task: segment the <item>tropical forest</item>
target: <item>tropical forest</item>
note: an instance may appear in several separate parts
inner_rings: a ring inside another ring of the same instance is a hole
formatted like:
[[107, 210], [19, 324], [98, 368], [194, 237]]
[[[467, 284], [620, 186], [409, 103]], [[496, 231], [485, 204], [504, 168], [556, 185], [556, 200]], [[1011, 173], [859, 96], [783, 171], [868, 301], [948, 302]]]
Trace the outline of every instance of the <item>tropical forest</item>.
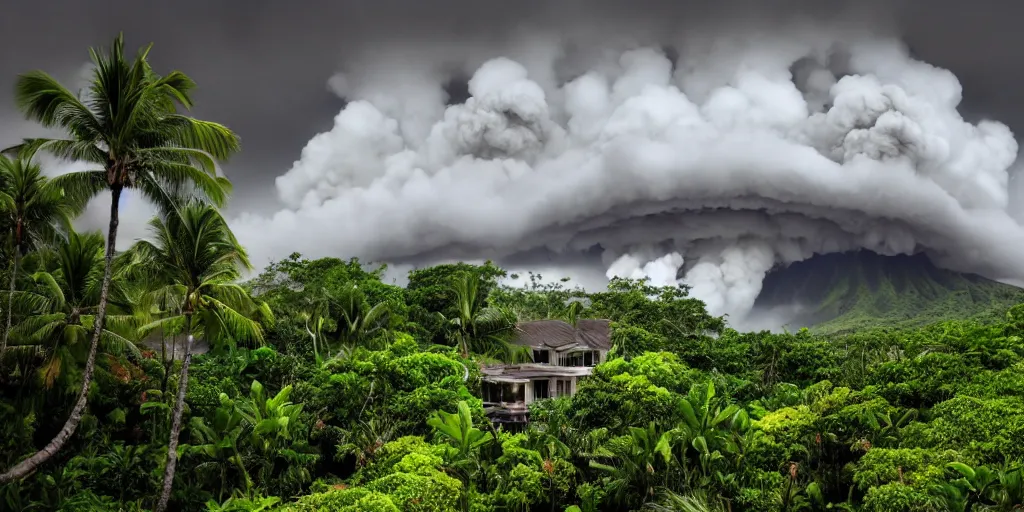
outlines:
[[[54, 138], [28, 138], [0, 156], [0, 333], [0, 511], [578, 512], [629, 511], [737, 512], [742, 511], [1008, 511], [1024, 509], [1024, 295], [1010, 285], [946, 276], [948, 283], [907, 272], [876, 272], [870, 282], [845, 279], [838, 293], [826, 278], [808, 284], [831, 314], [821, 325], [747, 332], [714, 315], [682, 285], [662, 287], [644, 280], [616, 278], [600, 291], [526, 272], [516, 276], [495, 263], [451, 263], [415, 268], [401, 286], [384, 277], [388, 267], [343, 255], [313, 259], [297, 253], [263, 267], [254, 264], [231, 230], [226, 213], [232, 185], [218, 167], [242, 148], [230, 127], [188, 115], [197, 83], [180, 71], [159, 72], [149, 63], [149, 46], [136, 51], [119, 39], [92, 51], [89, 84], [78, 93], [43, 71], [27, 71], [15, 79], [16, 107]], [[127, 194], [146, 200], [157, 210], [145, 238], [119, 242], [120, 199]], [[73, 222], [94, 198], [110, 203], [106, 230], [80, 231]], [[45, 173], [46, 157], [84, 164], [65, 174]], [[924, 309], [909, 306], [907, 296], [935, 299]], [[554, 331], [574, 342], [549, 348]], [[576, 341], [591, 348], [570, 358]], [[573, 367], [563, 378], [556, 363]]]

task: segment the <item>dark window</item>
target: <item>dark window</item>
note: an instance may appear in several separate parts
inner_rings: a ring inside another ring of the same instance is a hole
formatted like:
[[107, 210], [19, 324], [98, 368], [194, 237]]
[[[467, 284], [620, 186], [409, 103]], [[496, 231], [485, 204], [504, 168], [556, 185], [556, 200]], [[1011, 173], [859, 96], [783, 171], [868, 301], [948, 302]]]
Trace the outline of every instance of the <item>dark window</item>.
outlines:
[[483, 400], [488, 403], [515, 402], [520, 402], [524, 401], [525, 395], [525, 386], [518, 383], [502, 383], [484, 382], [482, 385]]
[[583, 354], [583, 366], [588, 366], [586, 367], [594, 366], [594, 355], [593, 351], [588, 351]]
[[562, 396], [568, 393], [568, 391], [565, 386], [566, 381], [560, 379], [556, 381], [556, 396]]
[[549, 363], [549, 350], [533, 350], [533, 359], [535, 363], [540, 363], [545, 364]]
[[549, 398], [549, 382], [546, 380], [533, 380], [534, 396], [534, 400], [538, 400], [545, 399]]

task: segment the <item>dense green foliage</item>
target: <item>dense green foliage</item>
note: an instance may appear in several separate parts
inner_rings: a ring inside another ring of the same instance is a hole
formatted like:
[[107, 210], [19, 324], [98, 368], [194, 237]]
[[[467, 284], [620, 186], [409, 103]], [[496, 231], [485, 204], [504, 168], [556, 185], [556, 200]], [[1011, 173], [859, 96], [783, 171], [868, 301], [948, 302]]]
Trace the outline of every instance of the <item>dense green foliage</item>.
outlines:
[[[581, 316], [613, 319], [613, 354], [581, 386], [577, 395], [534, 403], [531, 427], [518, 433], [494, 430], [483, 416], [475, 361], [462, 357], [457, 344], [408, 319], [451, 306], [455, 293], [445, 299], [380, 282], [381, 271], [337, 259], [305, 260], [296, 255], [267, 269], [247, 287], [275, 313], [262, 348], [229, 345], [198, 358], [192, 368], [180, 465], [171, 503], [183, 509], [272, 510], [554, 510], [621, 510], [662, 507], [667, 510], [822, 510], [828, 506], [860, 510], [965, 510], [964, 503], [1006, 509], [1021, 502], [1024, 423], [1024, 305], [1011, 309], [1003, 323], [949, 321], [913, 330], [871, 330], [848, 335], [742, 333], [726, 328], [680, 289], [654, 289], [637, 282], [616, 281], [607, 292], [589, 294], [552, 285], [526, 290], [493, 286], [488, 290], [495, 307], [514, 307], [523, 318], [564, 317], [573, 309]], [[65, 510], [104, 506], [139, 511], [151, 505], [161, 472], [170, 407], [163, 367], [150, 354], [112, 353], [81, 435], [41, 472], [3, 489], [7, 507]], [[47, 387], [39, 366], [27, 361], [10, 366], [4, 380], [4, 463], [10, 464], [60, 424], [57, 416], [40, 414], [43, 407], [60, 407], [61, 393]], [[347, 306], [334, 301], [354, 285], [361, 290], [356, 310], [371, 310], [370, 298], [389, 306], [388, 318], [356, 345], [339, 351]], [[487, 274], [492, 267], [430, 268], [456, 282], [465, 273]], [[309, 326], [315, 316], [328, 319], [316, 331]], [[568, 297], [585, 298], [583, 308], [573, 308]]]
[[[31, 237], [5, 236], [0, 254], [3, 282], [12, 284], [3, 297], [5, 347], [0, 348], [0, 467], [22, 465], [60, 432], [88, 393], [78, 429], [46, 461], [0, 486], [0, 510], [159, 510], [166, 489], [170, 510], [251, 511], [550, 511], [583, 512], [631, 510], [736, 511], [858, 510], [863, 512], [1020, 510], [1024, 500], [1024, 304], [1004, 308], [996, 318], [964, 319], [951, 308], [929, 325], [891, 328], [862, 315], [860, 329], [841, 332], [736, 332], [680, 287], [656, 288], [639, 281], [613, 280], [607, 290], [589, 293], [532, 277], [526, 289], [499, 285], [505, 271], [493, 265], [449, 264], [414, 270], [406, 288], [384, 283], [384, 268], [335, 258], [308, 260], [297, 254], [269, 266], [248, 282], [238, 282], [249, 261], [215, 206], [189, 194], [165, 196], [150, 239], [106, 259], [102, 234], [74, 232], [63, 219], [81, 207], [79, 194], [67, 194], [65, 206], [53, 208], [63, 181], [34, 178], [48, 199], [29, 215], [6, 177], [0, 203], [0, 226], [31, 218]], [[610, 319], [612, 350], [573, 395], [533, 402], [530, 425], [518, 432], [492, 427], [481, 406], [481, 364], [529, 356], [509, 344], [519, 320]], [[175, 351], [189, 333], [210, 350], [193, 358]], [[909, 293], [924, 293], [924, 280], [885, 289], [897, 300]], [[171, 152], [153, 156], [163, 171], [183, 162]], [[93, 142], [60, 146], [92, 156]], [[37, 119], [68, 114], [42, 110]]]

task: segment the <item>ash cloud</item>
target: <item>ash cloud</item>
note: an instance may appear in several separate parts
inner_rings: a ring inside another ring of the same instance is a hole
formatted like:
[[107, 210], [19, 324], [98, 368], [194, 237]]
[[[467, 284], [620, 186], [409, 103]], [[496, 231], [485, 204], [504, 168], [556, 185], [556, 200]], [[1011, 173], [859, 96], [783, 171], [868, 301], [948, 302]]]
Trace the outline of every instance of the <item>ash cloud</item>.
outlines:
[[[887, 255], [927, 250], [937, 264], [1008, 280], [1024, 278], [1017, 258], [1024, 236], [1007, 211], [1020, 211], [1021, 180], [1007, 181], [1018, 147], [1007, 127], [984, 118], [990, 113], [1016, 127], [1023, 118], [1016, 98], [1024, 73], [1005, 63], [1020, 61], [1016, 6], [948, 1], [781, 2], [616, 0], [545, 2], [343, 0], [313, 7], [256, 0], [244, 10], [184, 0], [172, 10], [117, 0], [103, 10], [58, 0], [56, 15], [35, 4], [11, 6], [1, 67], [10, 75], [35, 67], [69, 75], [79, 68], [85, 46], [105, 43], [121, 28], [135, 44], [155, 41], [154, 59], [191, 73], [199, 83], [197, 116], [224, 122], [241, 133], [246, 150], [224, 168], [236, 185], [233, 224], [260, 264], [298, 250], [309, 256], [352, 256], [393, 263], [395, 269], [454, 259], [496, 258], [509, 269], [544, 269], [545, 276], [572, 275], [593, 288], [610, 275], [646, 275], [660, 283], [681, 279], [715, 311], [739, 318], [748, 309], [767, 270], [816, 254], [865, 247]], [[10, 142], [32, 130], [4, 110], [0, 138]], [[102, 228], [107, 206], [100, 203], [80, 222]], [[149, 218], [139, 202], [140, 224]]]
[[[898, 33], [869, 13], [838, 13], [829, 20], [752, 16], [738, 20], [713, 15], [695, 20], [640, 12], [629, 18], [604, 13], [523, 23], [491, 36], [385, 42], [360, 48], [330, 80], [330, 87], [348, 102], [329, 130], [311, 139], [292, 168], [276, 179], [277, 194], [285, 207], [272, 215], [242, 214], [232, 226], [260, 263], [298, 251], [310, 256], [347, 256], [409, 264], [457, 258], [496, 258], [511, 265], [540, 256], [554, 263], [588, 254], [598, 258], [609, 276], [650, 277], [659, 284], [683, 282], [716, 313], [741, 318], [749, 312], [768, 270], [822, 253], [865, 248], [883, 254], [928, 253], [937, 264], [1001, 279], [1024, 279], [1024, 230], [1009, 214], [1009, 171], [1019, 147], [1008, 126], [993, 120], [966, 122], [958, 110], [964, 90], [952, 72], [913, 58]], [[449, 98], [445, 86], [468, 75], [468, 98]]]

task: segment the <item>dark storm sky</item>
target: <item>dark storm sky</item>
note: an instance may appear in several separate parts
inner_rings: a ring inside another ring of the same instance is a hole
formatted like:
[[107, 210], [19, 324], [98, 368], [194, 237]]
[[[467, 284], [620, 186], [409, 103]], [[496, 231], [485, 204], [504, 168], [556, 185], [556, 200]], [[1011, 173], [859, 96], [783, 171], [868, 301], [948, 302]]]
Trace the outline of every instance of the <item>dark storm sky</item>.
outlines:
[[[227, 124], [242, 136], [244, 150], [225, 167], [236, 186], [233, 210], [267, 211], [275, 208], [273, 179], [287, 170], [311, 136], [330, 127], [343, 102], [327, 90], [326, 79], [343, 64], [346, 47], [399, 38], [448, 37], [472, 29], [487, 31], [489, 27], [543, 16], [539, 1], [498, 2], [454, 0], [439, 2], [405, 0], [290, 2], [267, 0], [179, 0], [172, 2], [149, 2], [134, 0], [11, 0], [0, 14], [0, 95], [0, 143], [7, 145], [33, 130], [14, 110], [9, 89], [17, 73], [38, 67], [71, 82], [88, 58], [87, 47], [106, 44], [121, 29], [132, 49], [150, 41], [156, 43], [150, 57], [159, 72], [174, 67], [191, 75], [198, 83], [196, 115]], [[882, 17], [893, 20], [915, 53], [928, 62], [952, 70], [964, 85], [967, 116], [990, 116], [1007, 123], [1016, 131], [1024, 131], [1024, 35], [1019, 30], [1024, 4], [1000, 0], [894, 0], [879, 3]], [[616, 16], [663, 10], [666, 16], [693, 16], [694, 8], [680, 9], [681, 1], [629, 2], [567, 0], [558, 4], [563, 15], [573, 9], [616, 9]], [[801, 1], [769, 2], [781, 10], [798, 9]], [[813, 2], [820, 11], [822, 3], [833, 6], [840, 2]]]

